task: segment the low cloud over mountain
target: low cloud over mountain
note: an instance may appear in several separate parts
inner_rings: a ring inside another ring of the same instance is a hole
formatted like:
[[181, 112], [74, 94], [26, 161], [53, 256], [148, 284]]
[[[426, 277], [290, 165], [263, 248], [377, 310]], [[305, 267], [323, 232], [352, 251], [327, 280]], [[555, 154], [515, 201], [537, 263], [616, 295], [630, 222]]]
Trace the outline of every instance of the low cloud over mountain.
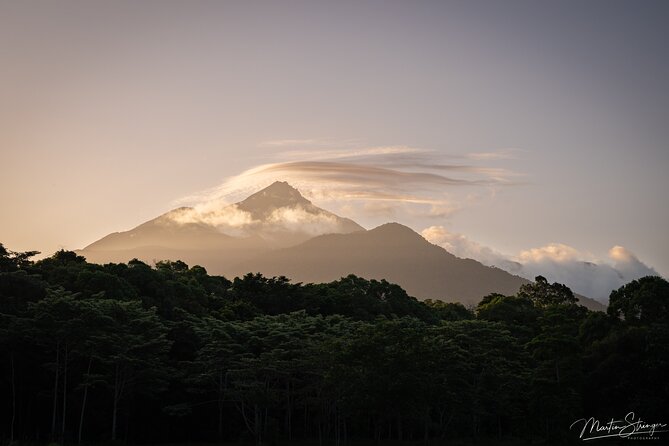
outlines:
[[171, 218], [179, 224], [200, 223], [214, 227], [223, 233], [235, 236], [260, 236], [268, 242], [278, 246], [284, 244], [287, 233], [292, 236], [291, 241], [300, 236], [311, 237], [322, 234], [351, 232], [365, 229], [351, 220], [340, 217], [314, 205], [286, 182], [275, 182], [268, 187], [250, 196], [241, 202], [225, 206], [215, 201], [209, 201], [191, 208], [184, 208], [179, 212], [171, 212]]
[[428, 241], [443, 247], [458, 257], [475, 259], [488, 266], [495, 266], [517, 275], [530, 279], [540, 275], [545, 276], [550, 281], [555, 281], [566, 284], [576, 293], [590, 297], [602, 302], [607, 302], [610, 292], [631, 281], [647, 275], [659, 275], [656, 271], [639, 260], [632, 252], [621, 246], [615, 246], [609, 250], [608, 260], [595, 259], [590, 255], [565, 244], [553, 243], [541, 247], [524, 250], [514, 256], [508, 256], [469, 239], [464, 235], [451, 232], [442, 226], [432, 226], [420, 232]]

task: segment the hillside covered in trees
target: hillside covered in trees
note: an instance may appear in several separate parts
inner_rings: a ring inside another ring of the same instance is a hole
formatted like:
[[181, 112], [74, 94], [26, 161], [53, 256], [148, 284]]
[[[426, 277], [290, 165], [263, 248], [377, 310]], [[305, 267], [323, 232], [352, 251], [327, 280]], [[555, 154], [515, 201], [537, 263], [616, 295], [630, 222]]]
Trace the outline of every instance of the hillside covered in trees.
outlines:
[[33, 443], [93, 443], [115, 440], [131, 443], [232, 442], [271, 444], [307, 439], [314, 444], [345, 444], [354, 441], [414, 440], [433, 444], [453, 440], [501, 439], [553, 443], [576, 440], [579, 433], [568, 428], [578, 418], [618, 419], [633, 411], [647, 421], [669, 423], [669, 323], [669, 283], [660, 277], [644, 277], [612, 292], [607, 313], [590, 311], [579, 305], [568, 288], [539, 277], [512, 296], [493, 294], [483, 297], [475, 308], [437, 301], [419, 302], [395, 284], [352, 276], [324, 284], [293, 284], [286, 278], [249, 274], [233, 280], [208, 274], [204, 268], [177, 261], [159, 262], [153, 267], [136, 260], [123, 264], [94, 265], [72, 252], [60, 251], [42, 261], [30, 261], [34, 253], [14, 253], [0, 247], [0, 440]]

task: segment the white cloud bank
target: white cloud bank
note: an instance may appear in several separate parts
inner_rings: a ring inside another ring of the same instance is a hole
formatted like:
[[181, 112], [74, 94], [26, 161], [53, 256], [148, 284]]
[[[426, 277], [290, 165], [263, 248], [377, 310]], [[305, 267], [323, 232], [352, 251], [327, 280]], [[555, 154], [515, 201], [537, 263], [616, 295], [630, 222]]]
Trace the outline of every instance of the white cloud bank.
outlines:
[[283, 232], [294, 233], [301, 233], [313, 236], [324, 234], [341, 232], [341, 225], [336, 216], [322, 212], [310, 212], [300, 205], [275, 209], [266, 217], [262, 219], [254, 218], [251, 213], [239, 208], [238, 204], [233, 204], [221, 207], [211, 203], [205, 203], [191, 208], [181, 208], [170, 213], [171, 220], [179, 224], [200, 223], [215, 227], [222, 233], [234, 236], [245, 236], [260, 235], [272, 240], [272, 234], [279, 234]]
[[566, 284], [576, 293], [590, 297], [604, 303], [608, 302], [610, 292], [631, 281], [647, 275], [659, 275], [656, 271], [639, 260], [632, 252], [621, 246], [615, 246], [609, 250], [608, 259], [602, 260], [564, 244], [554, 243], [541, 247], [524, 250], [514, 256], [505, 255], [471, 240], [462, 234], [452, 233], [442, 226], [431, 226], [420, 232], [427, 240], [444, 248], [458, 257], [471, 258], [489, 266], [495, 266], [509, 272], [531, 280], [540, 274], [550, 281]]

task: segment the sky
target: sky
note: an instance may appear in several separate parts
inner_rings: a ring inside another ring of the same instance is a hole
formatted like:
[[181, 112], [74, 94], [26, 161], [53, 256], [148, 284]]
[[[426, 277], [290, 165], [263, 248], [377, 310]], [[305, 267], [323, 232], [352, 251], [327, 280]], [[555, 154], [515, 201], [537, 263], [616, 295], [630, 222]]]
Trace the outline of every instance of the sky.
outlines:
[[177, 206], [235, 201], [275, 180], [288, 180], [316, 204], [369, 227], [397, 220], [456, 252], [520, 263], [530, 269], [531, 263], [586, 261], [619, 272], [623, 260], [669, 277], [669, 209], [667, 205], [669, 153], [669, 38], [667, 1], [468, 1], [288, 1], [0, 2], [0, 242], [13, 251], [36, 250], [49, 254], [60, 248], [79, 249], [109, 233], [126, 230]]

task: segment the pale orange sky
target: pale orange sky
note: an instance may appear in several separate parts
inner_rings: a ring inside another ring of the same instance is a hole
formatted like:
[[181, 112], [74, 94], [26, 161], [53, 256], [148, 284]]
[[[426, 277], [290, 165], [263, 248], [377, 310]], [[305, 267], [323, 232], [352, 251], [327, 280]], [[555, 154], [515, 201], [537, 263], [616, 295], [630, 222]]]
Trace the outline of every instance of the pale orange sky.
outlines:
[[[128, 229], [185, 201], [201, 200], [220, 185], [232, 198], [235, 185], [244, 184], [238, 195], [272, 179], [269, 172], [307, 186], [336, 180], [340, 191], [371, 190], [368, 182], [326, 169], [305, 177], [305, 170], [282, 165], [287, 162], [336, 162], [436, 175], [472, 183], [463, 185], [436, 180], [400, 181], [380, 175], [374, 192], [387, 191], [393, 200], [356, 200], [313, 195], [314, 201], [370, 227], [393, 218], [419, 230], [438, 225], [510, 255], [558, 242], [603, 260], [612, 246], [621, 245], [666, 276], [669, 272], [669, 208], [665, 205], [667, 192], [669, 73], [666, 48], [668, 9], [666, 2], [568, 1], [550, 3], [525, 1], [377, 2], [62, 2], [1, 2], [0, 7], [0, 204], [0, 241], [11, 250], [80, 248], [108, 233]], [[267, 164], [281, 166], [258, 177], [242, 173]], [[431, 205], [402, 206], [399, 196], [428, 200]], [[417, 149], [413, 152], [383, 153], [387, 147]], [[434, 169], [437, 164], [450, 166], [448, 170]]]

